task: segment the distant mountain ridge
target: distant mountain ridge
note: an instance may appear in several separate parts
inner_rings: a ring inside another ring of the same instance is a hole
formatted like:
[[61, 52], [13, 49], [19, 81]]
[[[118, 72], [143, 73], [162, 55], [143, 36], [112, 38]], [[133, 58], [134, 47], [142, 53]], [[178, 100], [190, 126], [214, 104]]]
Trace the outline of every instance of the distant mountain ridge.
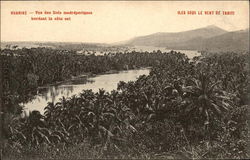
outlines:
[[165, 47], [171, 49], [196, 50], [203, 51], [205, 50], [212, 51], [243, 51], [248, 50], [249, 46], [249, 29], [239, 31], [229, 32], [218, 27], [213, 25], [211, 25], [206, 27], [188, 31], [172, 33], [160, 32], [144, 36], [136, 37], [130, 40], [125, 42], [124, 44], [134, 46], [144, 46]]
[[187, 31], [179, 32], [160, 32], [144, 36], [139, 36], [126, 41], [123, 41], [110, 44], [104, 43], [97, 43], [75, 42], [38, 42], [40, 41], [32, 42], [27, 41], [13, 42], [5, 42], [1, 41], [1, 49], [6, 48], [6, 46], [18, 46], [19, 49], [24, 47], [28, 48], [45, 47], [78, 51], [84, 50], [100, 51], [104, 52], [112, 50], [113, 51], [117, 51], [122, 48], [126, 48], [130, 46], [163, 47], [170, 50], [193, 50], [197, 51], [220, 52], [225, 52], [229, 51], [238, 52], [244, 52], [249, 51], [249, 28], [242, 30], [229, 32], [214, 25], [209, 26], [205, 27]]
[[207, 38], [223, 34], [227, 32], [227, 31], [224, 30], [215, 26], [211, 26], [213, 25], [202, 28], [201, 28], [193, 30], [181, 32], [167, 33], [169, 32], [161, 32], [145, 36], [138, 37], [131, 39], [128, 43], [128, 44], [137, 45], [148, 45], [158, 47], [165, 47], [165, 45], [170, 45], [176, 43], [184, 42], [192, 39], [199, 38]]

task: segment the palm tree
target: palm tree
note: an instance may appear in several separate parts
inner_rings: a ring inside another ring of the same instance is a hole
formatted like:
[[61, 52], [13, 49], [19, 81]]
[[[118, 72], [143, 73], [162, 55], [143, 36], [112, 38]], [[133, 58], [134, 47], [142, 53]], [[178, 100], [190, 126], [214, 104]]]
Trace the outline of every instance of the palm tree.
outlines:
[[212, 117], [216, 117], [220, 120], [223, 116], [224, 112], [229, 110], [231, 102], [230, 94], [226, 92], [221, 90], [220, 85], [220, 81], [214, 82], [210, 79], [208, 74], [200, 73], [198, 78], [196, 79], [189, 79], [190, 83], [187, 87], [183, 87], [184, 96], [181, 109], [184, 113], [184, 115], [191, 119], [198, 118], [203, 125], [208, 129], [209, 129], [209, 125]]

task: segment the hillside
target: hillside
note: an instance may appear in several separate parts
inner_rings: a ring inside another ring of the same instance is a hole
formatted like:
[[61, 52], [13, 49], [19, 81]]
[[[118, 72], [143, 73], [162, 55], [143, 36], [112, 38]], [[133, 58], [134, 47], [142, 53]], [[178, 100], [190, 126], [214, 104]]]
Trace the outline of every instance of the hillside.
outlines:
[[204, 40], [202, 46], [202, 50], [221, 51], [248, 51], [249, 49], [249, 30], [245, 30], [243, 31], [239, 31], [231, 32], [218, 36], [217, 36], [207, 39]]
[[188, 31], [173, 33], [167, 33], [161, 32], [145, 36], [138, 37], [134, 38], [127, 42], [127, 44], [131, 45], [135, 45], [141, 46], [139, 45], [148, 46], [163, 47], [174, 46], [178, 43], [186, 42], [193, 39], [208, 38], [220, 35], [225, 33], [228, 32], [218, 27], [211, 25], [213, 26], [208, 26], [204, 28], [197, 29]]
[[184, 50], [191, 50], [208, 51], [212, 52], [221, 51], [249, 51], [249, 29], [242, 30], [238, 31], [228, 32], [218, 27], [214, 26], [207, 26], [207, 27], [189, 31], [174, 33], [157, 33], [145, 36], [137, 37], [127, 41], [126, 45], [139, 46], [148, 46], [161, 47], [165, 47], [169, 49]]

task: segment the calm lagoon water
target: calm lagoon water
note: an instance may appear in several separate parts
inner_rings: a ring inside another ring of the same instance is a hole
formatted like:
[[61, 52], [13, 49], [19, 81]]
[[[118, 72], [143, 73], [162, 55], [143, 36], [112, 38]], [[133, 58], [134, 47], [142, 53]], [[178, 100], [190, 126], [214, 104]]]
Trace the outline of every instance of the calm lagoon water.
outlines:
[[81, 90], [88, 89], [92, 89], [92, 91], [97, 92], [102, 88], [107, 91], [111, 91], [115, 89], [117, 89], [117, 84], [121, 81], [126, 81], [124, 82], [132, 81], [136, 80], [140, 75], [148, 75], [150, 71], [149, 67], [144, 69], [140, 69], [123, 71], [117, 72], [119, 73], [109, 74], [99, 75], [95, 77], [88, 78], [88, 82], [86, 83], [84, 82], [76, 84], [67, 84], [69, 83], [52, 86], [47, 86], [49, 87], [39, 89], [38, 92], [39, 94], [35, 96], [33, 100], [31, 102], [24, 104], [25, 110], [28, 111], [37, 110], [43, 113], [45, 108], [48, 103], [49, 102], [53, 102], [55, 103], [59, 101], [63, 96], [66, 98], [70, 97], [73, 95], [77, 95], [83, 91]]
[[[150, 71], [149, 67], [143, 69], [129, 70], [125, 71], [121, 71], [117, 73], [100, 75], [96, 76], [97, 77], [88, 78], [88, 82], [77, 82], [77, 84], [71, 83], [63, 83], [59, 85], [50, 86], [43, 88], [38, 89], [38, 95], [36, 95], [32, 101], [22, 105], [24, 105], [24, 107], [25, 111], [29, 111], [36, 110], [41, 111], [39, 112], [44, 113], [44, 108], [47, 106], [48, 102], [53, 102], [55, 103], [59, 101], [63, 96], [66, 98], [70, 97], [73, 95], [77, 95], [83, 91], [81, 90], [87, 89], [91, 89], [95, 92], [97, 92], [102, 88], [107, 91], [111, 91], [117, 89], [117, 84], [121, 81], [126, 81], [124, 82], [132, 81], [136, 80], [140, 75], [148, 75]], [[171, 51], [164, 48], [148, 47], [138, 47], [134, 49], [137, 51], [145, 51], [152, 52], [153, 50], [157, 51], [158, 49], [162, 51], [162, 52], [166, 52]], [[178, 50], [181, 52], [186, 54], [189, 58], [194, 58], [192, 57], [197, 56], [200, 54], [196, 51], [190, 51]]]

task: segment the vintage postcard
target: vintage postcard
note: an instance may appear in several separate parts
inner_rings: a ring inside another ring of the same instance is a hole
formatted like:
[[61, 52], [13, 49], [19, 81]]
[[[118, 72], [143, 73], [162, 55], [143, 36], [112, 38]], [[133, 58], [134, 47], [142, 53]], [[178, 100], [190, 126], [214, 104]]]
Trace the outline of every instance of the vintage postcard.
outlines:
[[1, 159], [188, 159], [250, 159], [249, 147], [249, 101], [250, 97], [249, 54], [249, 1], [1, 1], [1, 38], [0, 61], [1, 149]]

